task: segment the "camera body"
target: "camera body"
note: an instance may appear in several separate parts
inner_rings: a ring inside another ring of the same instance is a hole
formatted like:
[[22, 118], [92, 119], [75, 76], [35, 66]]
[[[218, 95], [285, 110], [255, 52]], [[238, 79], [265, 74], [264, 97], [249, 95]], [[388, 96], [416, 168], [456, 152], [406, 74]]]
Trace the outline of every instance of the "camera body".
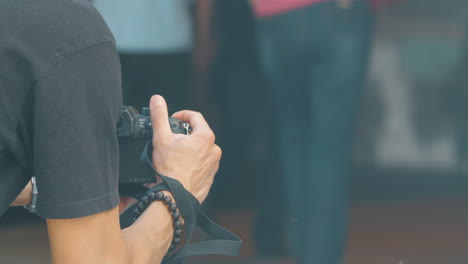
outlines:
[[[122, 106], [122, 109], [119, 121], [117, 125], [117, 132], [119, 147], [119, 185], [124, 186], [139, 183], [152, 183], [156, 181], [156, 179], [154, 175], [148, 173], [146, 166], [140, 162], [140, 155], [148, 141], [152, 138], [153, 132], [149, 108], [146, 107], [142, 108], [141, 115], [133, 106]], [[169, 117], [169, 122], [172, 132], [178, 134], [190, 134], [191, 128], [189, 124], [175, 118]]]
[[[150, 109], [143, 106], [141, 114], [133, 107], [123, 105], [119, 121], [117, 125], [117, 133], [118, 137], [130, 137], [136, 139], [150, 139], [152, 136], [152, 126], [150, 114]], [[189, 134], [191, 130], [189, 124], [172, 117], [169, 117], [169, 122], [172, 132], [176, 134]]]

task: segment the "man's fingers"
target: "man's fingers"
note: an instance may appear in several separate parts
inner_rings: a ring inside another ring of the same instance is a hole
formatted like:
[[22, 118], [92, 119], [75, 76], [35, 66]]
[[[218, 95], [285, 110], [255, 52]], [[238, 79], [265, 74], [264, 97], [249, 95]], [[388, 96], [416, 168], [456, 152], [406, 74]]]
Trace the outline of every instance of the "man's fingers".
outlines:
[[170, 128], [168, 116], [167, 104], [163, 97], [159, 95], [153, 95], [150, 101], [150, 105], [151, 119], [153, 130], [153, 143], [160, 144], [164, 144], [173, 138], [173, 134]]
[[214, 135], [211, 129], [201, 113], [193, 111], [188, 110], [184, 110], [175, 113], [171, 116], [185, 122], [189, 123], [192, 128], [192, 133], [193, 135], [198, 134], [205, 134], [210, 137], [214, 139]]

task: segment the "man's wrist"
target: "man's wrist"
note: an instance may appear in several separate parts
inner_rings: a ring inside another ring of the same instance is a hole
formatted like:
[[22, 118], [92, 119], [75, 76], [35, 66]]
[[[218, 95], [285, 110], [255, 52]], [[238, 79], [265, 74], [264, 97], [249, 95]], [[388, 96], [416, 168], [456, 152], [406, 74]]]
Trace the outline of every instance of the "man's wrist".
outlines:
[[[168, 208], [163, 202], [155, 201], [150, 205], [140, 217], [136, 220], [134, 224], [122, 231], [127, 243], [127, 248], [131, 259], [135, 261], [131, 263], [159, 263], [169, 249], [173, 236], [174, 231], [172, 217]], [[172, 197], [171, 193], [164, 190], [164, 194]]]

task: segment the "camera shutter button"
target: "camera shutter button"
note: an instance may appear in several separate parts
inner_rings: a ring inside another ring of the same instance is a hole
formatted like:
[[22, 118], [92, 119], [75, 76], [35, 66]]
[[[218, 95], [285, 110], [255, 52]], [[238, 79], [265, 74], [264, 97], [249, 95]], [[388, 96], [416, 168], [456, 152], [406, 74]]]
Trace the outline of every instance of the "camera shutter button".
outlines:
[[148, 120], [145, 122], [145, 126], [147, 129], [151, 129], [152, 128], [152, 124], [150, 120]]

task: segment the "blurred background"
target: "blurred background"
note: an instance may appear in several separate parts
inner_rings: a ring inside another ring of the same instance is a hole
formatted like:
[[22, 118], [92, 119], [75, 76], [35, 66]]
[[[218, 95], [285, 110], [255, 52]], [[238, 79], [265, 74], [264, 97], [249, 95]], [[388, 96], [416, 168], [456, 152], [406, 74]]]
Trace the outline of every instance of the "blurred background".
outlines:
[[[217, 142], [223, 149], [223, 159], [213, 190], [203, 207], [212, 218], [244, 239], [241, 256], [236, 258], [215, 256], [190, 258], [185, 263], [372, 264], [468, 264], [468, 2], [464, 0], [392, 0], [357, 1], [243, 0], [94, 0], [95, 4], [114, 33], [121, 56], [124, 98], [124, 103], [140, 107], [146, 105], [150, 95], [158, 93], [166, 97], [171, 112], [186, 108], [202, 111], [217, 134]], [[12, 208], [0, 220], [0, 263], [50, 263], [45, 222], [20, 208]]]

